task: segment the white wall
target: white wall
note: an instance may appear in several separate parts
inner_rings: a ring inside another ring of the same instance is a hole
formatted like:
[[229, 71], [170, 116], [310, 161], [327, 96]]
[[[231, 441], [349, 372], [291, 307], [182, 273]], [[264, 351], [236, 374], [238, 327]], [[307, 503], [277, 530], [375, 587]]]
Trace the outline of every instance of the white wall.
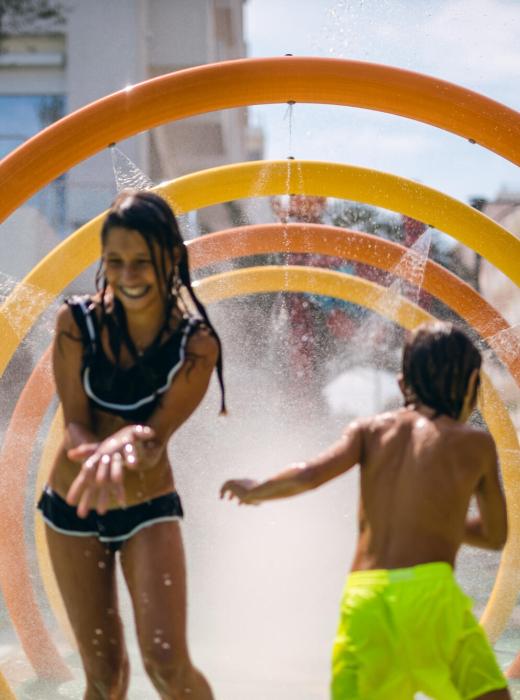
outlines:
[[149, 0], [149, 64], [157, 69], [164, 67], [168, 71], [209, 62], [214, 51], [212, 45], [214, 41], [210, 28], [211, 22], [211, 0]]
[[[71, 112], [93, 101], [146, 79], [147, 51], [147, 0], [75, 0], [71, 5], [67, 28], [67, 56], [66, 81], [68, 102], [67, 109]], [[106, 151], [92, 158], [70, 171], [68, 180], [69, 206], [75, 221], [88, 220], [108, 206], [115, 192], [115, 186], [111, 168], [110, 154]], [[146, 133], [117, 145], [141, 168], [146, 171], [148, 167], [148, 139]]]

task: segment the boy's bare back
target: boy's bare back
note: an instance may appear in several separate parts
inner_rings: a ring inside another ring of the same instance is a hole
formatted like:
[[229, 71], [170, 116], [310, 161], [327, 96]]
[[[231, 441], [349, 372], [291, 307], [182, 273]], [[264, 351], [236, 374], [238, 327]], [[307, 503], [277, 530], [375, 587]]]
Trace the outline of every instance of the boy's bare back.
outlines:
[[503, 496], [500, 488], [495, 445], [490, 435], [444, 415], [433, 419], [431, 409], [404, 408], [360, 421], [355, 429], [361, 431], [361, 496], [359, 512], [359, 539], [352, 569], [389, 569], [407, 567], [434, 561], [445, 561], [453, 566], [458, 548], [464, 541], [471, 543], [472, 532], [467, 532], [466, 517], [471, 496], [476, 493], [488, 546], [502, 546], [501, 533], [505, 531]]

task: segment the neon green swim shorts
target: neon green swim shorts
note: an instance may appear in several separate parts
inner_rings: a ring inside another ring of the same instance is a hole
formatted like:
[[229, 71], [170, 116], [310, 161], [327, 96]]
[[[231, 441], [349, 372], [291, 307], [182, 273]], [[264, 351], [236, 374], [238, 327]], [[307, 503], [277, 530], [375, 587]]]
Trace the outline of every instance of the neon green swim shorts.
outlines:
[[333, 700], [412, 700], [417, 691], [435, 700], [470, 700], [490, 691], [507, 687], [507, 683], [498, 665], [485, 633], [471, 612], [472, 602], [459, 588], [449, 563], [431, 563], [405, 569], [360, 571], [351, 573], [347, 580], [341, 604], [341, 616], [333, 650], [331, 696]]

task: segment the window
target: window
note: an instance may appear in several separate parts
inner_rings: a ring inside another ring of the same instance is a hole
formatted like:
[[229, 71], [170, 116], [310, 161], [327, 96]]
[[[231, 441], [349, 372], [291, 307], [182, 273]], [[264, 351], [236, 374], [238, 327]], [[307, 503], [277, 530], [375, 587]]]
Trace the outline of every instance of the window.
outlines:
[[[63, 95], [0, 95], [0, 158], [4, 157], [18, 146], [50, 124], [62, 117], [65, 111], [65, 99]], [[54, 229], [61, 233], [65, 223], [65, 174], [56, 180], [32, 198], [31, 205], [36, 207], [49, 222]]]

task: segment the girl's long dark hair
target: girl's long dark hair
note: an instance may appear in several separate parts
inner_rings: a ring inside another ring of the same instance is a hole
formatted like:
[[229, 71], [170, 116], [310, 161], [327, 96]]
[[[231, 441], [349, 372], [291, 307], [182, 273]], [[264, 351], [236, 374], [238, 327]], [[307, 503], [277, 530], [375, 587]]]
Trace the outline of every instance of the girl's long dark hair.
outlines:
[[[138, 232], [146, 242], [158, 281], [164, 285], [165, 303], [165, 312], [164, 321], [154, 342], [148, 352], [158, 345], [170, 327], [172, 312], [179, 302], [176, 283], [186, 289], [198, 312], [217, 340], [219, 352], [216, 369], [221, 392], [221, 414], [226, 412], [221, 341], [208, 316], [206, 309], [193, 290], [189, 269], [188, 251], [183, 240], [173, 211], [164, 199], [148, 190], [124, 190], [117, 196], [104, 221], [101, 232], [101, 242], [103, 249], [106, 243], [109, 231], [114, 227], [120, 227]], [[122, 304], [114, 298], [113, 313], [108, 313], [106, 302], [107, 281], [101, 263], [96, 275], [96, 285], [101, 294], [101, 326], [106, 325], [111, 349], [117, 364], [119, 360], [121, 345], [125, 344], [136, 362], [139, 362], [139, 356], [128, 331], [126, 315]], [[175, 250], [180, 251], [180, 259], [176, 265]], [[178, 265], [178, 283], [176, 279], [176, 269]], [[158, 260], [156, 253], [157, 247], [160, 252]]]
[[418, 402], [435, 410], [437, 415], [445, 414], [457, 420], [461, 414], [471, 374], [475, 369], [480, 369], [482, 361], [479, 350], [465, 333], [450, 323], [435, 322], [421, 325], [409, 336], [404, 348], [402, 370], [405, 393], [405, 406]]

